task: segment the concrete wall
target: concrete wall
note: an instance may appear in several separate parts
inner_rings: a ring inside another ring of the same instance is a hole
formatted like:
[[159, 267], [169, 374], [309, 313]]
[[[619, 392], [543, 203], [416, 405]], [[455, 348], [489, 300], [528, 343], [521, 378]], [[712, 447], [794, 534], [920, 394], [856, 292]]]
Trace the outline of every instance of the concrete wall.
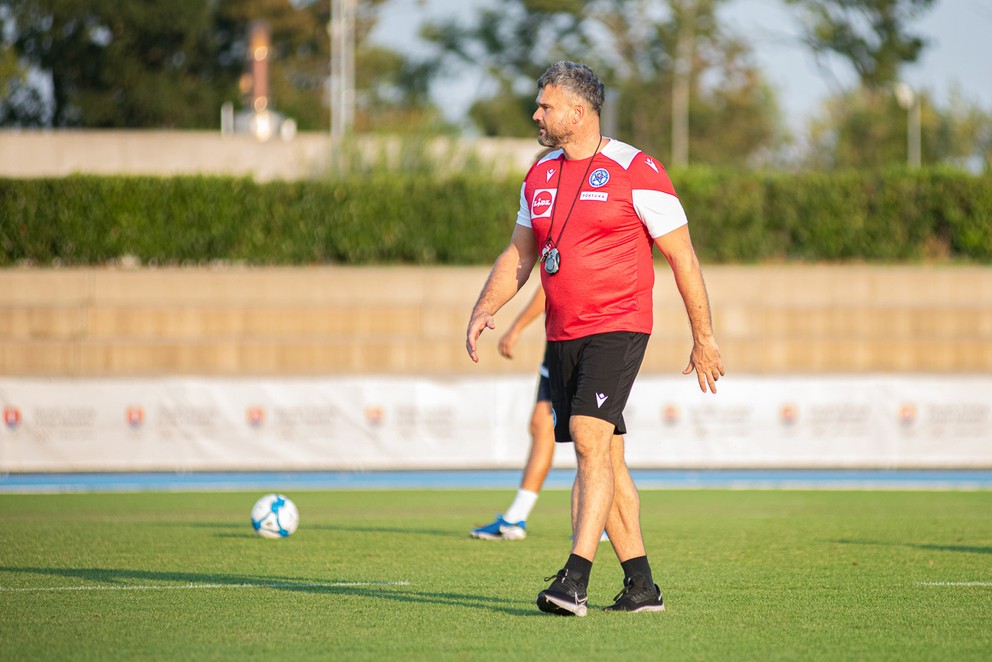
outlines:
[[[247, 135], [222, 135], [216, 132], [140, 131], [0, 131], [0, 177], [24, 178], [59, 177], [77, 173], [143, 175], [189, 175], [196, 174], [250, 176], [259, 181], [313, 177], [325, 172], [332, 155], [332, 145], [327, 134], [299, 134], [291, 141], [272, 140], [262, 143]], [[534, 139], [509, 140], [481, 139], [454, 142], [438, 138], [423, 146], [423, 150], [452, 167], [462, 167], [473, 154], [494, 171], [524, 172], [541, 149]], [[396, 158], [401, 148], [401, 140], [388, 137], [362, 137], [357, 144], [357, 151], [367, 159]]]
[[[488, 268], [352, 267], [272, 268], [0, 270], [0, 373], [9, 376], [72, 376], [77, 377], [191, 375], [229, 376], [270, 375], [532, 373], [540, 361], [544, 344], [540, 322], [524, 333], [515, 361], [498, 357], [495, 341], [525, 303], [533, 284], [497, 316], [498, 331], [483, 335], [480, 366], [472, 365], [464, 351], [464, 332], [468, 315], [488, 272]], [[992, 371], [992, 269], [973, 267], [783, 266], [759, 267], [711, 266], [705, 269], [718, 337], [728, 370], [743, 374], [868, 373], [980, 373]], [[675, 375], [685, 367], [691, 344], [686, 316], [666, 265], [659, 266], [654, 330], [643, 372]]]

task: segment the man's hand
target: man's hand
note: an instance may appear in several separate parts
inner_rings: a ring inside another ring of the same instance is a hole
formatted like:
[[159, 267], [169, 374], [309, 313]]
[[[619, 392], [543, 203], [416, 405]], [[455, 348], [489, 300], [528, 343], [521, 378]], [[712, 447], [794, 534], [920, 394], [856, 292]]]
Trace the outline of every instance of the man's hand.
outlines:
[[515, 326], [501, 336], [498, 342], [498, 353], [505, 358], [509, 359], [513, 359], [513, 349], [519, 337], [519, 332]]
[[479, 337], [486, 328], [495, 329], [495, 324], [493, 316], [488, 313], [483, 312], [477, 314], [471, 319], [467, 329], [466, 340], [466, 348], [469, 356], [475, 363], [479, 362], [477, 351], [477, 341]]
[[704, 394], [708, 390], [713, 393], [717, 392], [716, 383], [720, 377], [725, 374], [720, 351], [715, 341], [712, 340], [705, 344], [695, 343], [691, 352], [688, 365], [682, 374], [689, 375], [695, 370], [700, 387]]

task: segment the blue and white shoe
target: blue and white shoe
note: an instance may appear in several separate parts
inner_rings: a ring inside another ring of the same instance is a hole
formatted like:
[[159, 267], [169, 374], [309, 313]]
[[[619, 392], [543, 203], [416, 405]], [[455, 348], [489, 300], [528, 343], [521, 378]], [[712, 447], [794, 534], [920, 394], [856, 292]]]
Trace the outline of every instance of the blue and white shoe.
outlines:
[[523, 540], [526, 536], [526, 521], [521, 521], [514, 523], [504, 520], [502, 515], [498, 514], [496, 520], [488, 525], [474, 529], [469, 533], [473, 538], [489, 540]]

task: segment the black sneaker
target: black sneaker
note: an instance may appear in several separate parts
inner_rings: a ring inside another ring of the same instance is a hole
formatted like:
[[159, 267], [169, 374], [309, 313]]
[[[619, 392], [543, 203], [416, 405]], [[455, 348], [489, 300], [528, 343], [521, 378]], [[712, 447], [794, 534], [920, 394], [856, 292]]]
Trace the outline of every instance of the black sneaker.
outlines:
[[638, 575], [630, 578], [625, 578], [625, 585], [622, 591], [614, 598], [615, 602], [612, 606], [606, 607], [604, 611], [621, 611], [628, 612], [651, 611], [663, 611], [664, 607], [662, 595], [657, 585], [649, 583], [646, 577]]
[[549, 613], [568, 616], [573, 615], [584, 617], [587, 613], [587, 596], [585, 587], [581, 584], [582, 574], [579, 572], [562, 569], [554, 576], [545, 578], [545, 581], [555, 580], [547, 589], [539, 593], [536, 602], [540, 610]]

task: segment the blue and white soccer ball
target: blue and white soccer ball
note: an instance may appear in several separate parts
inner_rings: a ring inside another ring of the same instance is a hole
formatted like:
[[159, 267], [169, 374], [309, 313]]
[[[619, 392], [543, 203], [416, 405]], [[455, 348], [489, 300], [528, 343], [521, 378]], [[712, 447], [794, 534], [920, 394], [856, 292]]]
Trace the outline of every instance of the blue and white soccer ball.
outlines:
[[256, 534], [266, 538], [286, 538], [296, 531], [299, 521], [299, 512], [293, 501], [281, 494], [268, 494], [259, 499], [254, 505], [251, 511], [251, 522]]

